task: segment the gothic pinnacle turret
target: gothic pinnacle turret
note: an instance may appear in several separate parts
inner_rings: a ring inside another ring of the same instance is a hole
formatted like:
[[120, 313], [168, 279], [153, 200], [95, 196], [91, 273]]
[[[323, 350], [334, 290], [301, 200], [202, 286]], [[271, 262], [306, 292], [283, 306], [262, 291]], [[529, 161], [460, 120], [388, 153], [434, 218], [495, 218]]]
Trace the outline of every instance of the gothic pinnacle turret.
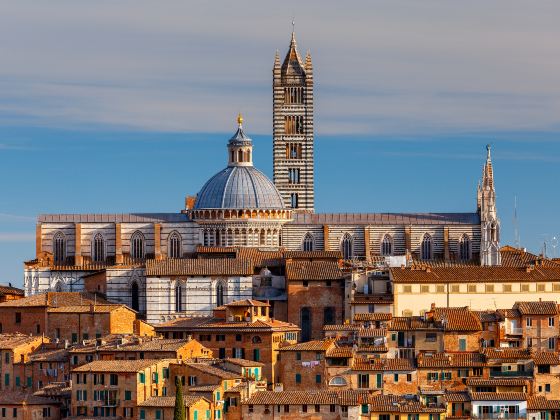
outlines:
[[482, 265], [491, 266], [500, 265], [501, 261], [499, 242], [500, 223], [497, 216], [496, 203], [496, 195], [494, 185], [494, 178], [491, 154], [491, 147], [487, 144], [487, 155], [482, 174], [482, 179], [477, 190], [477, 205], [481, 222], [481, 248], [480, 253]]

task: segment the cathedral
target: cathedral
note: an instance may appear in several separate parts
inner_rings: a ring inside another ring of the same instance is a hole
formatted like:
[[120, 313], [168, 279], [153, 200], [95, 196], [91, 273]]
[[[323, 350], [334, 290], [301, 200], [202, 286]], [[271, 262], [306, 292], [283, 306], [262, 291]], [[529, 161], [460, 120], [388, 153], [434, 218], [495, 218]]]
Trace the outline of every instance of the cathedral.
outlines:
[[[401, 265], [413, 260], [454, 262], [493, 266], [500, 265], [499, 236], [500, 226], [496, 208], [496, 200], [490, 147], [487, 153], [479, 186], [475, 211], [462, 213], [316, 213], [314, 199], [314, 84], [312, 58], [309, 53], [301, 59], [293, 32], [288, 51], [283, 61], [276, 53], [273, 69], [273, 181], [257, 169], [253, 162], [252, 140], [244, 130], [242, 115], [237, 116], [237, 129], [227, 143], [224, 153], [226, 167], [208, 179], [196, 195], [186, 197], [184, 209], [173, 213], [87, 214], [46, 214], [38, 216], [36, 228], [36, 257], [24, 264], [24, 288], [27, 296], [48, 291], [99, 291], [112, 301], [124, 303], [143, 314], [149, 322], [158, 323], [180, 314], [205, 315], [224, 303], [252, 297], [285, 300], [285, 275], [281, 269], [275, 272], [267, 258], [295, 258], [299, 255], [338, 255], [345, 261], [376, 261], [389, 265]], [[266, 295], [267, 288], [277, 290]]]

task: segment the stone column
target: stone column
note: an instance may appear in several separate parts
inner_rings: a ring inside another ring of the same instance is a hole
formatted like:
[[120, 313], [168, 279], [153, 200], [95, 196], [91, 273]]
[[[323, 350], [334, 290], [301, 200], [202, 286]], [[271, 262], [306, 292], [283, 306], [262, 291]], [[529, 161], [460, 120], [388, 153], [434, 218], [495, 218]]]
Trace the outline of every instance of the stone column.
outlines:
[[364, 243], [365, 255], [366, 261], [370, 261], [371, 259], [371, 252], [370, 235], [369, 226], [364, 226]]
[[412, 231], [411, 226], [405, 226], [405, 242], [406, 254], [407, 256], [411, 254], [412, 250], [411, 248], [412, 248], [411, 238], [412, 234], [411, 229]]
[[154, 223], [154, 249], [155, 259], [158, 260], [164, 259], [163, 258], [161, 251], [161, 224], [159, 223]]
[[36, 258], [38, 259], [40, 255], [42, 252], [42, 226], [39, 222], [36, 227]]
[[81, 250], [81, 224], [76, 222], [75, 227], [75, 265], [78, 266], [82, 266], [83, 264], [83, 258]]
[[324, 246], [324, 250], [328, 251], [330, 250], [329, 243], [329, 226], [327, 225], [323, 225]]
[[449, 261], [450, 260], [449, 243], [449, 229], [448, 227], [444, 227], [443, 235], [444, 243], [444, 257], [445, 261]]
[[122, 245], [121, 228], [121, 224], [116, 222], [115, 227], [115, 263], [118, 264], [122, 264], [124, 261], [122, 251]]

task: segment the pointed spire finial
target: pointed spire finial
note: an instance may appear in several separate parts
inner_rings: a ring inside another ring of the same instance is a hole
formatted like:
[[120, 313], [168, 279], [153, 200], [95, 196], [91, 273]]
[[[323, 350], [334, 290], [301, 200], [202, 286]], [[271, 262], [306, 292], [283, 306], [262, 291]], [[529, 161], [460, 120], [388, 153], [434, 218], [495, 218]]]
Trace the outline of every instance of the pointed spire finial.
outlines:
[[486, 145], [487, 153], [487, 160], [490, 160], [491, 158], [491, 145], [489, 144]]
[[241, 113], [238, 113], [237, 119], [238, 127], [241, 128], [242, 128], [243, 118]]

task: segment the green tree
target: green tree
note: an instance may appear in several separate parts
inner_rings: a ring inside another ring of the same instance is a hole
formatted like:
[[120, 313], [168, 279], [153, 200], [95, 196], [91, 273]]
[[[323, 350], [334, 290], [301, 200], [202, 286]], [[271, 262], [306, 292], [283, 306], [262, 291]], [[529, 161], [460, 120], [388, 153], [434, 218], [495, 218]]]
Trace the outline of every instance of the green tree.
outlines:
[[175, 379], [176, 391], [175, 400], [174, 415], [173, 420], [185, 420], [186, 415], [185, 414], [185, 407], [183, 399], [182, 384], [179, 376], [176, 376]]

